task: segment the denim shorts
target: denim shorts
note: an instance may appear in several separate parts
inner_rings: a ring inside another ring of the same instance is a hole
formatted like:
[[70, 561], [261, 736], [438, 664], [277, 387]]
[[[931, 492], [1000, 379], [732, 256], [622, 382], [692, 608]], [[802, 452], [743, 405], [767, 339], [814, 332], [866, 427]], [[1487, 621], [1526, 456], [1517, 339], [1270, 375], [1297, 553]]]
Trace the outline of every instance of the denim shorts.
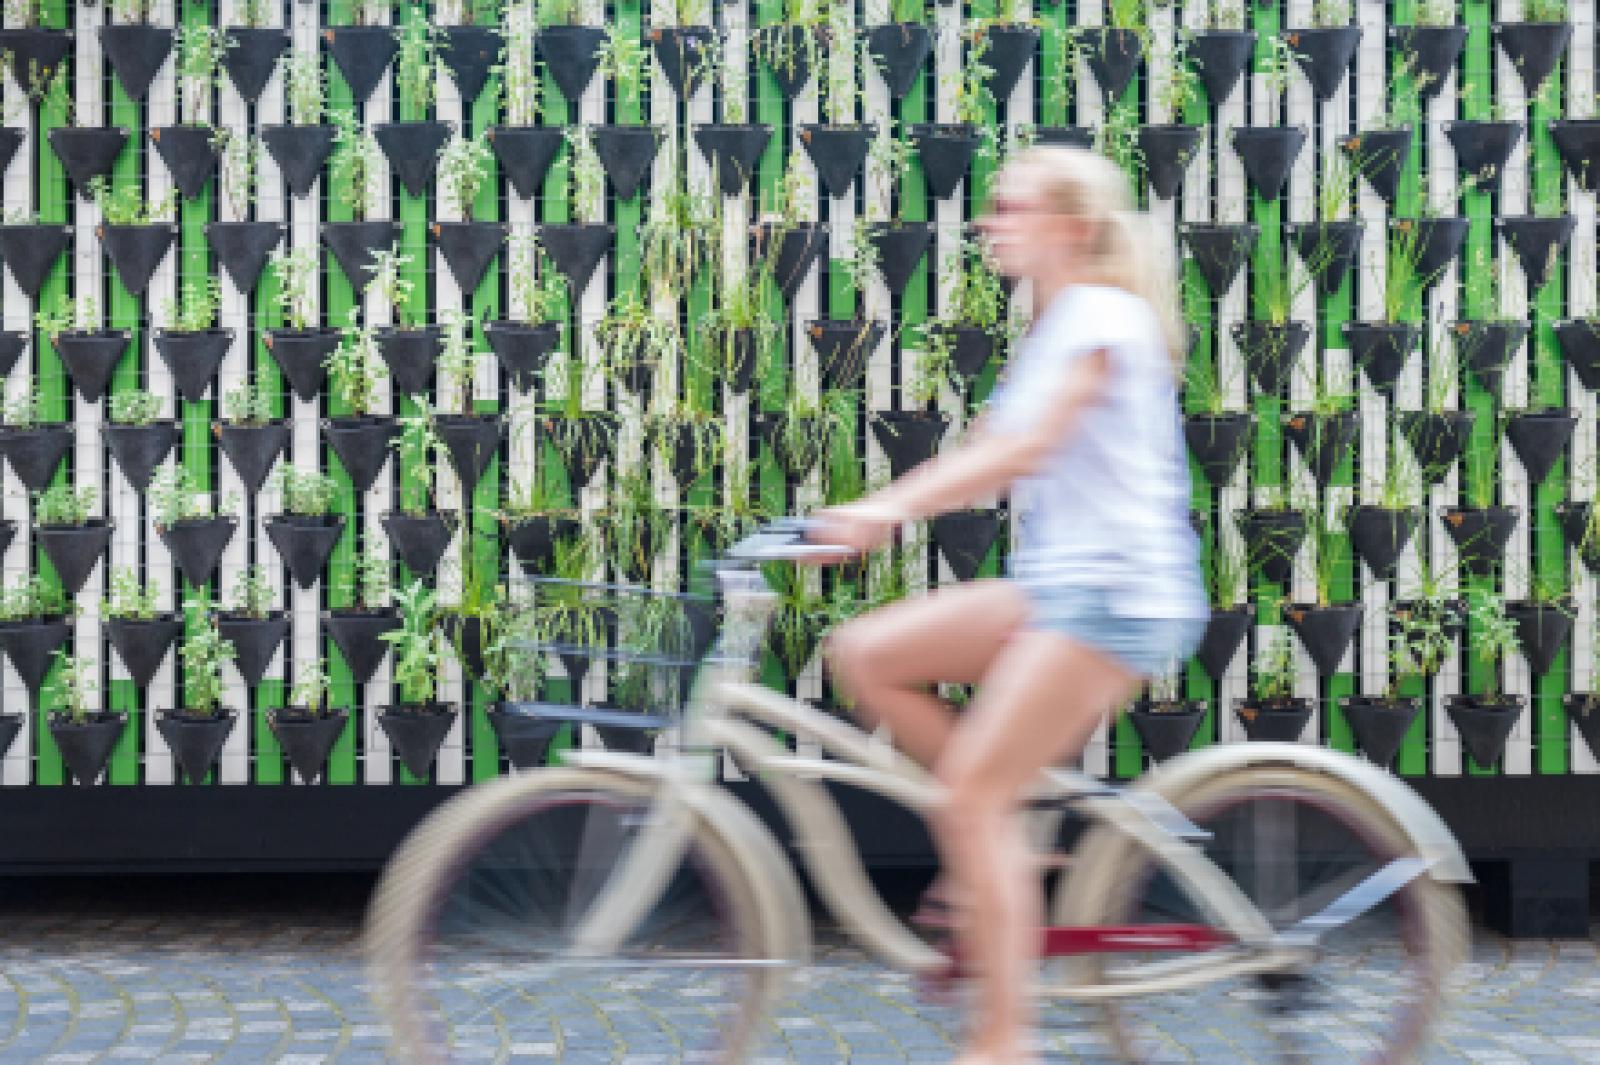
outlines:
[[1035, 630], [1061, 633], [1106, 653], [1143, 678], [1170, 673], [1197, 649], [1208, 619], [1122, 615], [1111, 611], [1109, 590], [1099, 587], [1068, 584], [1041, 585], [1018, 581], [1028, 598], [1033, 611], [1028, 627]]

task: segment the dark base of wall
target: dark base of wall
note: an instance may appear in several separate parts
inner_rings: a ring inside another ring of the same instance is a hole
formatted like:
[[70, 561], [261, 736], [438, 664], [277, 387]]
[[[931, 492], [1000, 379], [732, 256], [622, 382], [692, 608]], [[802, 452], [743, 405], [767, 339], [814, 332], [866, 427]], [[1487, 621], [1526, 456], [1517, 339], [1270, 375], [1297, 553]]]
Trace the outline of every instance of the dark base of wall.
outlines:
[[[176, 787], [0, 788], [0, 874], [375, 871], [417, 820], [460, 789], [442, 786]], [[1591, 912], [1591, 864], [1600, 860], [1600, 820], [1577, 813], [1600, 808], [1600, 777], [1430, 778], [1409, 781], [1450, 823], [1474, 864], [1484, 921], [1498, 932], [1519, 937], [1587, 936]], [[836, 792], [870, 865], [887, 881], [920, 881], [931, 864], [931, 848], [921, 824], [907, 812], [858, 791]], [[787, 832], [764, 794], [751, 785], [733, 786], [783, 836]]]

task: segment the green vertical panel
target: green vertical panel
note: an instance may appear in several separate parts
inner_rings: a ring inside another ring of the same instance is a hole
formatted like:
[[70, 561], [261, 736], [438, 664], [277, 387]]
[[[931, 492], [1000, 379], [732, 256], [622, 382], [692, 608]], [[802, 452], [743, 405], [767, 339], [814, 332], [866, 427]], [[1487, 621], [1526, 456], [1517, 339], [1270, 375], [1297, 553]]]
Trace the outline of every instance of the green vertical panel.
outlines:
[[[1251, 484], [1256, 487], [1286, 486], [1288, 475], [1283, 458], [1284, 445], [1281, 422], [1283, 403], [1279, 396], [1251, 393], [1256, 423], [1253, 445]], [[1260, 232], [1250, 266], [1251, 282], [1264, 271], [1280, 271], [1284, 268], [1280, 232], [1280, 205], [1276, 202], [1263, 202], [1252, 187], [1249, 192], [1250, 218]], [[1280, 30], [1280, 14], [1276, 5], [1252, 7], [1253, 25], [1257, 38], [1252, 69], [1262, 68], [1269, 60], [1268, 43]], [[1262, 580], [1254, 590], [1253, 600], [1258, 606], [1258, 620], [1266, 625], [1279, 621], [1277, 604], [1285, 589]]]
[[[274, 419], [285, 417], [286, 407], [283, 391], [286, 386], [277, 363], [269, 354], [264, 341], [266, 329], [280, 328], [284, 323], [282, 311], [276, 301], [279, 285], [275, 269], [262, 270], [253, 294], [246, 294], [252, 301], [250, 321], [253, 325], [238, 342], [250, 345], [250, 372], [263, 376], [271, 398], [271, 414]], [[256, 712], [254, 741], [256, 754], [253, 760], [256, 781], [265, 784], [281, 784], [287, 779], [281, 748], [267, 721], [267, 712], [285, 706], [285, 686], [281, 678], [268, 677], [255, 687]], [[265, 550], [267, 545], [257, 544], [257, 552]], [[347, 724], [347, 732], [355, 726]]]
[[[1351, 753], [1356, 749], [1352, 733], [1339, 701], [1357, 691], [1358, 675], [1350, 670], [1329, 675], [1325, 690], [1325, 734], [1327, 746]], [[1353, 282], [1348, 274], [1336, 289], [1322, 296], [1320, 302], [1321, 327], [1319, 335], [1323, 349], [1344, 344], [1342, 326], [1351, 316]], [[1342, 532], [1328, 544], [1336, 555], [1336, 567], [1329, 597], [1336, 602], [1347, 602], [1359, 597], [1360, 563], [1354, 558], [1349, 536]], [[1356, 447], [1336, 468], [1330, 484], [1336, 487], [1355, 485], [1354, 468]], [[1359, 394], [1358, 371], [1352, 364], [1351, 375], [1353, 390]], [[1359, 654], [1360, 632], [1358, 628], [1355, 645]]]
[[[1179, 281], [1184, 320], [1198, 330], [1198, 341], [1190, 358], [1212, 369], [1212, 379], [1221, 382], [1214, 368], [1218, 355], [1215, 344], [1216, 319], [1203, 276], [1194, 260], [1180, 257], [1181, 266]], [[1198, 749], [1214, 742], [1218, 732], [1220, 707], [1216, 704], [1221, 690], [1195, 658], [1191, 657], [1186, 667], [1185, 694], [1187, 698], [1203, 700], [1206, 709], [1200, 725], [1191, 741], [1191, 749]], [[1216, 494], [1196, 464], [1191, 461], [1191, 505], [1213, 517], [1204, 532], [1202, 545], [1208, 570], [1215, 552], [1222, 550], [1221, 531], [1222, 516], [1215, 506]], [[1188, 101], [1183, 116], [1173, 116], [1173, 120], [1202, 125], [1210, 123], [1212, 103], [1201, 87], [1198, 98]], [[1176, 205], [1181, 220], [1182, 201]]]

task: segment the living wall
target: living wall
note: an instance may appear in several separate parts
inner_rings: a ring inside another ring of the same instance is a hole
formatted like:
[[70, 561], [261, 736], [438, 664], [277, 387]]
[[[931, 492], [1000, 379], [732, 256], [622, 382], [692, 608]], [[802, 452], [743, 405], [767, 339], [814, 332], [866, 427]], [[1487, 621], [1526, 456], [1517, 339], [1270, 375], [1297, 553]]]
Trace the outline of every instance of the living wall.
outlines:
[[[630, 743], [630, 732], [503, 735], [502, 699], [647, 703], [625, 672], [518, 652], [531, 630], [514, 603], [524, 573], [693, 587], [697, 565], [761, 519], [852, 498], [953, 441], [988, 392], [1029, 309], [989, 269], [967, 229], [1006, 154], [1037, 140], [1109, 153], [1163, 226], [1192, 339], [1183, 389], [1198, 527], [1217, 611], [1205, 647], [1090, 745], [1088, 767], [1124, 779], [1171, 750], [1258, 733], [1356, 749], [1406, 775], [1587, 772], [1593, 642], [1595, 331], [1593, 2], [1025, 2], [598, 0], [68, 3], [16, 0], [5, 9], [0, 361], [6, 361], [0, 783], [473, 781], [574, 743]], [[772, 573], [782, 602], [762, 672], [769, 682], [831, 701], [813, 649], [827, 624], [913, 588], [997, 572], [1009, 533], [1003, 506], [930, 522], [866, 568]]]

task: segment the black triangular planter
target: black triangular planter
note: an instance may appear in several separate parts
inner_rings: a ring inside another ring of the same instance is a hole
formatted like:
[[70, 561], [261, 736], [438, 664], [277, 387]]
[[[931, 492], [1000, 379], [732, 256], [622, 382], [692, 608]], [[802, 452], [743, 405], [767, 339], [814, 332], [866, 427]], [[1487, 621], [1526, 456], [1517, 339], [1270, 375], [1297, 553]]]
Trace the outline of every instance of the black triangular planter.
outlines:
[[1247, 223], [1226, 223], [1222, 224], [1186, 224], [1181, 227], [1181, 234], [1212, 295], [1219, 297], [1225, 294], [1253, 249], [1259, 233], [1259, 226]]
[[74, 722], [64, 714], [52, 714], [47, 726], [73, 781], [80, 785], [91, 785], [97, 782], [104, 772], [110, 756], [127, 723], [127, 715], [123, 713], [94, 713], [81, 723]]
[[92, 518], [82, 525], [70, 526], [34, 525], [35, 540], [54, 568], [69, 598], [75, 598], [82, 589], [89, 575], [108, 547], [112, 530], [112, 524], [105, 518]]
[[702, 58], [713, 37], [713, 31], [708, 26], [689, 26], [685, 27], [658, 27], [651, 30], [649, 35], [654, 45], [655, 54], [665, 76], [676, 95], [681, 99], [693, 96], [704, 79]]
[[1291, 415], [1284, 423], [1284, 433], [1296, 446], [1312, 471], [1319, 485], [1327, 488], [1338, 465], [1350, 455], [1360, 432], [1359, 413], [1353, 410], [1328, 413], [1299, 413]]
[[829, 197], [838, 198], [848, 194], [862, 170], [871, 141], [878, 128], [874, 125], [842, 126], [811, 123], [801, 126], [799, 137], [813, 163], [823, 189]]
[[[760, 223], [753, 228], [754, 244], [753, 255], [769, 267], [785, 302], [792, 300], [814, 263], [826, 248], [828, 231], [823, 223], [799, 222], [794, 224]], [[882, 269], [887, 277], [889, 268], [886, 264]]]
[[497, 709], [490, 710], [487, 715], [500, 745], [515, 769], [531, 769], [543, 766], [546, 761], [550, 744], [565, 723], [561, 719], [516, 712], [505, 707], [514, 707], [519, 704], [496, 704]]
[[10, 519], [0, 519], [0, 555], [4, 554], [14, 539], [16, 528], [16, 522]]
[[1288, 581], [1292, 572], [1293, 562], [1306, 533], [1306, 515], [1302, 512], [1288, 509], [1266, 510], [1251, 509], [1239, 512], [1238, 524], [1246, 546], [1248, 560], [1259, 569], [1264, 578], [1271, 583], [1283, 584]]
[[601, 464], [610, 458], [614, 449], [616, 418], [610, 412], [585, 412], [559, 446], [558, 451], [573, 491], [586, 487], [593, 479]]
[[1080, 39], [1087, 49], [1086, 59], [1092, 73], [1104, 96], [1108, 99], [1120, 97], [1131, 82], [1142, 57], [1143, 43], [1138, 30], [1114, 28], [1085, 27], [1079, 30]]
[[31, 299], [37, 298], [42, 285], [55, 266], [71, 240], [71, 229], [65, 225], [49, 224], [0, 226], [0, 258], [4, 259], [20, 289]]
[[292, 198], [302, 198], [309, 194], [333, 150], [335, 142], [335, 129], [332, 125], [321, 124], [317, 125], [288, 125], [264, 126], [261, 131], [261, 138], [268, 152], [276, 163]]
[[0, 176], [8, 169], [15, 156], [17, 150], [25, 136], [25, 131], [17, 127], [0, 127]]
[[80, 197], [89, 198], [91, 182], [96, 177], [109, 174], [116, 159], [128, 141], [129, 131], [121, 127], [74, 127], [62, 126], [49, 129], [47, 135], [48, 140]]
[[1391, 577], [1399, 556], [1415, 531], [1420, 519], [1420, 510], [1415, 507], [1392, 509], [1374, 505], [1359, 504], [1347, 508], [1346, 517], [1353, 549], [1372, 571], [1376, 578]]
[[429, 776], [438, 753], [456, 718], [456, 710], [434, 704], [429, 709], [420, 712], [414, 708], [385, 710], [378, 715], [378, 720], [401, 762], [412, 775], [425, 779]]
[[1350, 156], [1352, 167], [1363, 176], [1372, 190], [1393, 209], [1403, 166], [1411, 150], [1413, 131], [1409, 125], [1393, 129], [1367, 130], [1339, 141], [1340, 148]]
[[753, 384], [758, 354], [755, 330], [747, 328], [730, 330], [726, 337], [714, 339], [712, 343], [724, 346], [721, 357], [724, 361], [720, 368], [721, 379], [735, 395], [746, 395]]
[[924, 222], [906, 222], [900, 223], [876, 222], [868, 224], [868, 238], [878, 252], [879, 264], [886, 286], [892, 295], [900, 295], [931, 245], [933, 234], [933, 224]]
[[[1570, 721], [1580, 733], [1593, 755], [1600, 756], [1600, 697], [1593, 693], [1568, 693], [1562, 700]], [[0, 755], [4, 753], [6, 744], [4, 732], [0, 731]], [[4, 723], [0, 721], [0, 730], [4, 729]]]
[[322, 424], [323, 437], [335, 453], [347, 472], [357, 493], [364, 494], [372, 488], [390, 450], [390, 441], [398, 435], [399, 429], [394, 419], [387, 416], [368, 415], [360, 417], [343, 417], [325, 420]]
[[932, 538], [943, 554], [957, 580], [972, 580], [989, 554], [1001, 530], [1003, 518], [1001, 511], [994, 509], [950, 511], [933, 518], [930, 524]]
[[986, 79], [986, 85], [998, 105], [1008, 101], [1037, 50], [1039, 41], [1039, 30], [1032, 26], [1014, 25], [990, 25], [981, 31], [989, 44], [982, 55], [982, 63], [992, 71]]
[[168, 368], [181, 397], [190, 402], [201, 401], [215, 377], [233, 341], [233, 329], [218, 328], [201, 331], [185, 331], [157, 330], [153, 338], [157, 351]]
[[205, 233], [209, 245], [239, 291], [246, 294], [253, 292], [270, 254], [282, 241], [285, 231], [285, 226], [277, 221], [253, 221], [211, 222], [206, 224]]
[[418, 121], [414, 122], [381, 123], [374, 126], [373, 134], [406, 192], [415, 197], [423, 196], [433, 181], [440, 151], [451, 135], [451, 125], [441, 121]]
[[1580, 559], [1591, 572], [1600, 572], [1600, 537], [1589, 537], [1589, 527], [1591, 503], [1582, 501], [1566, 501], [1555, 506], [1554, 511], [1567, 542], [1577, 553]]
[[[771, 72], [784, 99], [788, 101], [795, 99], [810, 80], [812, 72], [810, 55], [806, 40], [812, 31], [807, 25], [780, 24], [763, 27], [755, 31], [756, 44], [764, 51], [777, 54], [778, 62], [772, 62], [772, 55], [763, 56], [764, 65]], [[825, 38], [817, 42], [820, 49], [827, 43]]]
[[867, 360], [884, 335], [884, 325], [877, 321], [818, 319], [807, 324], [806, 332], [818, 356], [822, 386], [827, 389], [852, 389], [861, 387]]
[[1573, 36], [1573, 27], [1570, 22], [1550, 22], [1494, 23], [1493, 30], [1508, 58], [1520, 74], [1526, 93], [1530, 98], [1536, 95], [1567, 49]]
[[1184, 435], [1190, 451], [1211, 485], [1219, 487], [1231, 482], [1245, 451], [1253, 421], [1252, 414], [1240, 412], [1226, 412], [1214, 414], [1190, 414], [1184, 418]]
[[114, 72], [129, 97], [135, 102], [143, 102], [151, 84], [171, 50], [174, 37], [172, 28], [139, 23], [102, 25], [99, 31], [101, 47]]
[[661, 142], [660, 132], [656, 127], [645, 125], [595, 125], [590, 129], [593, 146], [618, 200], [625, 201], [633, 199], [637, 194], [651, 168]]
[[1283, 34], [1312, 87], [1315, 101], [1326, 102], [1343, 82], [1359, 43], [1361, 31], [1358, 25], [1288, 30]]
[[565, 142], [565, 128], [561, 126], [494, 126], [489, 129], [488, 136], [491, 148], [517, 195], [525, 200], [533, 197], [542, 183], [554, 158]]
[[158, 526], [158, 532], [188, 582], [198, 587], [210, 580], [217, 570], [223, 551], [235, 532], [237, 521], [233, 518], [224, 516], [199, 519], [188, 519], [166, 526]]
[[470, 499], [473, 490], [493, 459], [499, 444], [501, 428], [500, 415], [469, 415], [440, 413], [435, 415], [435, 427], [446, 448], [451, 464], [462, 484], [463, 497]]
[[1584, 387], [1591, 390], [1600, 389], [1600, 320], [1580, 319], [1568, 319], [1554, 322], [1554, 332], [1563, 353]]
[[195, 125], [156, 126], [150, 130], [150, 137], [182, 198], [191, 199], [200, 195], [216, 168], [218, 152], [213, 140], [217, 133], [211, 127]]
[[931, 458], [948, 426], [948, 417], [938, 412], [893, 410], [876, 412], [870, 422], [875, 437], [889, 461], [892, 477], [898, 478], [915, 466]]
[[1311, 702], [1303, 698], [1289, 697], [1269, 700], [1246, 699], [1238, 701], [1236, 713], [1250, 741], [1285, 742], [1298, 742], [1313, 710]]
[[273, 27], [232, 26], [224, 29], [224, 39], [232, 42], [227, 48], [222, 61], [222, 67], [241, 99], [248, 105], [256, 104], [276, 68], [279, 56], [289, 47], [289, 36], [285, 30]]
[[[72, 30], [30, 27], [0, 29], [0, 50], [7, 54], [11, 71], [26, 92], [36, 97], [44, 91], [54, 76], [56, 69], [73, 49], [74, 39]], [[4, 745], [0, 743], [0, 753], [4, 753]]]
[[1544, 481], [1572, 438], [1577, 422], [1576, 416], [1568, 410], [1541, 410], [1516, 413], [1508, 416], [1505, 427], [1506, 436], [1524, 466], [1530, 485], [1538, 485]]
[[1351, 696], [1341, 701], [1341, 709], [1360, 749], [1375, 764], [1384, 767], [1391, 766], [1407, 733], [1420, 710], [1420, 701], [1414, 698], [1403, 698], [1393, 701], [1367, 696]]
[[574, 536], [581, 527], [577, 519], [551, 514], [534, 514], [512, 519], [506, 526], [507, 543], [521, 563], [525, 573], [534, 574], [542, 571], [552, 562], [555, 542]]
[[110, 618], [103, 623], [108, 639], [137, 687], [143, 689], [150, 684], [166, 655], [183, 628], [183, 621], [172, 613], [146, 619]]
[[1505, 546], [1518, 520], [1519, 508], [1512, 506], [1493, 506], [1486, 508], [1446, 507], [1442, 512], [1445, 529], [1457, 547], [1460, 567], [1466, 573], [1476, 576], [1486, 575], [1503, 560]]
[[384, 220], [369, 220], [348, 222], [323, 222], [321, 230], [322, 242], [329, 248], [358, 296], [363, 292], [373, 275], [372, 257], [374, 252], [387, 249], [400, 241], [402, 229], [400, 223]]
[[1343, 332], [1350, 346], [1353, 361], [1364, 371], [1371, 386], [1381, 393], [1392, 396], [1394, 386], [1421, 333], [1420, 325], [1410, 323], [1362, 322], [1351, 321], [1343, 324]]
[[163, 712], [156, 722], [158, 730], [169, 747], [182, 774], [192, 785], [201, 783], [214, 766], [223, 746], [238, 720], [231, 710], [220, 710], [214, 715], [192, 716], [174, 711]]
[[268, 519], [265, 524], [266, 535], [280, 555], [294, 581], [303, 589], [310, 589], [320, 577], [323, 569], [345, 526], [345, 516], [341, 514], [319, 516], [279, 515]]
[[1497, 225], [1517, 255], [1530, 286], [1536, 289], [1543, 286], [1557, 257], [1569, 241], [1576, 227], [1576, 217], [1564, 214], [1557, 216], [1536, 216], [1504, 217], [1497, 220]]
[[279, 744], [293, 769], [306, 784], [315, 784], [325, 771], [331, 750], [342, 734], [348, 720], [348, 713], [343, 710], [335, 710], [325, 716], [302, 715], [291, 710], [277, 710], [269, 713], [268, 722]]
[[1460, 736], [1462, 746], [1479, 766], [1491, 766], [1499, 760], [1507, 739], [1523, 711], [1524, 703], [1521, 696], [1506, 695], [1492, 701], [1473, 695], [1452, 695], [1446, 701], [1446, 709]]
[[430, 227], [442, 257], [461, 291], [466, 293], [474, 292], [504, 243], [507, 231], [507, 224], [491, 221], [442, 221], [433, 223]]
[[535, 36], [535, 43], [539, 53], [566, 102], [571, 103], [580, 97], [590, 82], [598, 64], [600, 48], [606, 32], [596, 27], [573, 25], [542, 26]]
[[479, 615], [465, 615], [453, 612], [445, 612], [440, 619], [445, 639], [462, 668], [464, 676], [470, 681], [481, 681], [486, 671], [486, 666], [483, 655], [485, 621]]
[[74, 431], [69, 424], [45, 424], [26, 429], [0, 428], [0, 450], [25, 488], [32, 492], [43, 491], [53, 477], [61, 462], [73, 445]]
[[1195, 656], [1210, 677], [1215, 681], [1220, 682], [1243, 642], [1254, 620], [1253, 608], [1247, 604], [1224, 607], [1212, 607], [1208, 621]]
[[1204, 703], [1192, 701], [1164, 704], [1162, 710], [1154, 710], [1148, 702], [1141, 700], [1129, 707], [1128, 716], [1146, 751], [1157, 762], [1164, 761], [1187, 750], [1204, 716]]
[[716, 173], [720, 190], [724, 196], [738, 195], [749, 184], [754, 174], [758, 160], [772, 136], [772, 126], [762, 124], [702, 124], [694, 127], [693, 134], [697, 145]]
[[1232, 131], [1233, 146], [1240, 158], [1248, 180], [1262, 200], [1275, 201], [1283, 193], [1291, 167], [1305, 145], [1306, 130], [1298, 126], [1257, 127], [1237, 126]]
[[381, 326], [374, 331], [374, 338], [380, 355], [387, 367], [395, 396], [405, 396], [427, 393], [443, 343], [443, 328], [437, 324], [416, 328], [400, 328]]
[[1251, 377], [1261, 392], [1276, 395], [1283, 391], [1310, 336], [1310, 329], [1305, 323], [1290, 321], [1282, 323], [1247, 321], [1233, 324], [1230, 331], [1241, 350]]
[[994, 354], [995, 340], [993, 335], [981, 327], [966, 325], [949, 325], [935, 324], [928, 327], [930, 333], [942, 334], [950, 348], [951, 366], [963, 382], [970, 384], [986, 367]]
[[1189, 165], [1201, 150], [1202, 127], [1180, 124], [1151, 124], [1142, 126], [1137, 131], [1137, 140], [1151, 188], [1158, 198], [1171, 199], [1177, 194]]
[[1397, 411], [1402, 434], [1410, 442], [1425, 480], [1430, 484], [1435, 484], [1442, 480], [1464, 449], [1474, 420], [1474, 413], [1469, 410], [1449, 411]]
[[1441, 89], [1445, 80], [1454, 69], [1465, 44], [1468, 28], [1461, 25], [1439, 26], [1390, 26], [1389, 35], [1397, 41], [1399, 49], [1411, 58], [1411, 71], [1421, 98], [1425, 100], [1433, 98]]
[[169, 250], [177, 234], [177, 227], [169, 222], [133, 225], [117, 225], [103, 224], [97, 227], [97, 231], [121, 283], [131, 295], [138, 297], [144, 294], [156, 269]]
[[72, 631], [72, 625], [58, 618], [44, 618], [0, 623], [0, 648], [11, 662], [29, 694], [32, 704], [37, 705], [41, 684], [51, 664], [55, 651], [65, 643]]
[[399, 513], [385, 513], [380, 520], [396, 556], [411, 573], [420, 576], [431, 576], [436, 569], [454, 534], [458, 520], [453, 512], [429, 512], [418, 515]]
[[488, 322], [484, 327], [484, 336], [516, 388], [525, 390], [534, 386], [549, 356], [559, 342], [561, 326], [558, 322], [528, 323], [504, 320]]
[[355, 683], [364, 684], [369, 682], [388, 647], [387, 643], [380, 639], [381, 634], [398, 629], [401, 623], [398, 613], [392, 607], [379, 610], [365, 610], [336, 611], [323, 614], [324, 627], [345, 659]]
[[551, 261], [570, 281], [574, 295], [581, 295], [586, 289], [599, 263], [611, 249], [613, 238], [613, 226], [603, 223], [546, 223], [539, 226], [539, 237]]
[[1189, 37], [1188, 50], [1211, 104], [1220, 104], [1230, 96], [1254, 51], [1256, 36], [1252, 30], [1209, 30], [1193, 32]]
[[180, 435], [178, 424], [172, 421], [158, 421], [140, 425], [110, 422], [102, 424], [102, 434], [116, 463], [131, 486], [141, 492], [147, 489], [155, 469], [177, 445]]
[[970, 124], [916, 124], [909, 127], [910, 138], [919, 153], [927, 192], [936, 199], [942, 200], [950, 197], [967, 174], [978, 143], [978, 134]]
[[1285, 613], [1289, 626], [1297, 635], [1317, 668], [1319, 676], [1326, 676], [1336, 671], [1361, 622], [1364, 607], [1359, 603], [1325, 605], [1293, 604]]
[[1529, 330], [1527, 322], [1499, 321], [1460, 321], [1452, 324], [1451, 329], [1457, 342], [1460, 364], [1479, 378], [1488, 390], [1498, 393], [1502, 373]]
[[99, 330], [90, 332], [63, 332], [55, 338], [53, 345], [79, 394], [88, 403], [98, 402], [104, 394], [110, 378], [129, 341], [129, 333], [125, 330]]
[[1506, 602], [1505, 607], [1506, 616], [1515, 623], [1522, 651], [1535, 681], [1549, 673], [1556, 657], [1571, 634], [1576, 607], [1570, 599], [1562, 602]]
[[1468, 220], [1462, 216], [1449, 217], [1433, 217], [1418, 219], [1391, 219], [1391, 227], [1417, 226], [1420, 246], [1416, 274], [1430, 287], [1459, 253], [1467, 232]]
[[479, 96], [499, 59], [504, 42], [500, 32], [493, 27], [470, 25], [439, 27], [439, 57], [453, 76], [460, 96], [468, 111]]
[[349, 88], [356, 106], [365, 104], [390, 66], [398, 50], [397, 30], [391, 26], [342, 26], [325, 28], [322, 33], [330, 54]]
[[296, 396], [303, 401], [314, 401], [321, 392], [326, 376], [325, 362], [339, 346], [340, 332], [331, 328], [317, 328], [306, 330], [269, 330], [264, 341], [268, 351], [283, 372]]
[[1558, 152], [1567, 168], [1582, 189], [1592, 192], [1600, 187], [1600, 119], [1567, 119], [1550, 121], [1547, 126]]
[[1523, 123], [1510, 121], [1482, 121], [1461, 120], [1443, 122], [1444, 133], [1454, 148], [1458, 167], [1464, 174], [1476, 176], [1479, 189], [1498, 189], [1508, 158], [1523, 132]]
[[1338, 287], [1354, 264], [1359, 251], [1364, 224], [1356, 218], [1323, 222], [1291, 223], [1286, 227], [1301, 260], [1313, 272], [1316, 282], [1325, 292]]
[[0, 376], [9, 375], [12, 369], [16, 366], [21, 355], [26, 348], [30, 337], [29, 333], [19, 330], [0, 330]]
[[0, 756], [4, 756], [22, 727], [25, 719], [19, 714], [8, 714], [0, 713]]
[[220, 636], [234, 645], [236, 652], [234, 665], [246, 684], [253, 687], [261, 682], [278, 648], [287, 635], [289, 628], [288, 617], [282, 612], [275, 612], [265, 617], [258, 618], [226, 613], [218, 614], [217, 623]]
[[873, 58], [893, 100], [899, 100], [909, 93], [918, 74], [923, 71], [932, 48], [932, 35], [927, 26], [917, 23], [889, 23], [868, 28], [866, 35], [868, 52]]
[[1045, 125], [1033, 127], [1032, 131], [1034, 142], [1041, 145], [1081, 148], [1086, 150], [1092, 148], [1095, 134], [1093, 127], [1076, 125]]

